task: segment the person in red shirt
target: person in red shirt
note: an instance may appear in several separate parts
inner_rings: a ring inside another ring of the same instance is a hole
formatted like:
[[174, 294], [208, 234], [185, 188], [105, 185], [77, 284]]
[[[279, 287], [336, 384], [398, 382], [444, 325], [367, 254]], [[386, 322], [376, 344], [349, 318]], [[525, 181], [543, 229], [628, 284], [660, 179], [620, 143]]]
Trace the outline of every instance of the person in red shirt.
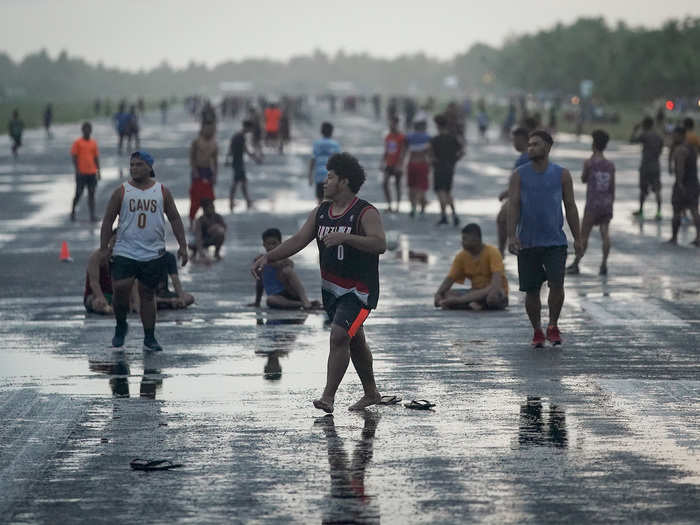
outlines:
[[383, 188], [388, 207], [388, 212], [392, 212], [392, 202], [390, 188], [390, 180], [393, 176], [396, 189], [396, 212], [398, 212], [401, 198], [401, 184], [403, 159], [405, 151], [405, 136], [398, 130], [399, 120], [395, 115], [390, 122], [390, 130], [385, 139], [385, 149], [381, 167], [384, 174], [383, 184]]
[[267, 146], [272, 147], [277, 146], [281, 153], [280, 127], [280, 123], [282, 115], [281, 109], [274, 102], [264, 110], [265, 128], [266, 134], [265, 138]]
[[97, 223], [98, 219], [95, 214], [95, 193], [97, 182], [100, 178], [99, 154], [97, 142], [91, 138], [92, 127], [89, 122], [84, 122], [82, 126], [82, 137], [76, 140], [73, 144], [71, 150], [71, 154], [75, 170], [76, 190], [72, 205], [72, 210], [70, 215], [71, 221], [76, 221], [75, 210], [86, 186], [88, 190], [88, 203], [90, 214], [90, 220]]

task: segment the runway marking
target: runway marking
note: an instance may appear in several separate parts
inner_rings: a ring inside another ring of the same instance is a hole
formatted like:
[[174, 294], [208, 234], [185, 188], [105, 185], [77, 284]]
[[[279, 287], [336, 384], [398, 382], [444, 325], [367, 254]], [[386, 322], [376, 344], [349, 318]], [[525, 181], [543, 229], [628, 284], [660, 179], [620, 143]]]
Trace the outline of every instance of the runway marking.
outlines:
[[644, 297], [628, 298], [598, 297], [600, 298], [580, 298], [576, 300], [583, 310], [591, 316], [594, 321], [605, 326], [642, 326], [646, 325], [663, 326], [676, 326], [689, 327], [689, 323], [659, 306], [649, 299]]

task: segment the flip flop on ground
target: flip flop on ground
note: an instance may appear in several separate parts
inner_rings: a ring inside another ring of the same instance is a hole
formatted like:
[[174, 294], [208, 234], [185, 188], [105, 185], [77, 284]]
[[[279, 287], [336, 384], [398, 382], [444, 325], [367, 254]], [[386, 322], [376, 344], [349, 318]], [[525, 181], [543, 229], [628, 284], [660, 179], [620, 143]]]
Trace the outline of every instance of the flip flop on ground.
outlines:
[[381, 399], [378, 404], [381, 405], [394, 405], [399, 404], [402, 400], [401, 398], [394, 395], [386, 395], [381, 397]]
[[436, 405], [427, 400], [422, 399], [420, 400], [413, 400], [409, 403], [403, 404], [406, 408], [418, 410], [429, 410], [436, 406]]
[[130, 463], [131, 468], [135, 470], [151, 471], [162, 470], [167, 470], [175, 468], [182, 467], [182, 464], [175, 464], [169, 460], [150, 460], [138, 458], [134, 458]]

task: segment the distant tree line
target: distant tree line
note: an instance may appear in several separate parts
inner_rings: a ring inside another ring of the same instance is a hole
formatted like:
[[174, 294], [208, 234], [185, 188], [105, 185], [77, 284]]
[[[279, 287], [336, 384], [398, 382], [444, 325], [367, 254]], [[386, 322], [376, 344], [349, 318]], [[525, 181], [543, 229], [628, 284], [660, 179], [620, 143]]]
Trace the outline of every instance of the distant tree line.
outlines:
[[[19, 98], [71, 100], [129, 96], [161, 97], [207, 91], [215, 93], [221, 81], [251, 81], [256, 91], [323, 93], [333, 81], [351, 81], [359, 91], [402, 94], [501, 93], [548, 91], [565, 95], [578, 92], [581, 79], [589, 79], [595, 83], [595, 93], [609, 101], [643, 101], [662, 96], [698, 96], [700, 90], [700, 18], [668, 21], [659, 29], [631, 28], [621, 23], [612, 28], [601, 18], [582, 18], [569, 25], [560, 25], [532, 34], [512, 36], [500, 48], [477, 44], [449, 61], [440, 61], [421, 54], [401, 56], [395, 59], [379, 59], [366, 54], [348, 54], [340, 52], [332, 57], [319, 51], [284, 62], [264, 59], [253, 59], [225, 62], [212, 68], [192, 62], [186, 68], [176, 69], [165, 63], [149, 71], [128, 72], [70, 57], [64, 51], [54, 60], [44, 51], [37, 52], [16, 63], [5, 53], [0, 53], [0, 97], [6, 100]], [[447, 77], [455, 77], [460, 81], [458, 87], [450, 86]]]

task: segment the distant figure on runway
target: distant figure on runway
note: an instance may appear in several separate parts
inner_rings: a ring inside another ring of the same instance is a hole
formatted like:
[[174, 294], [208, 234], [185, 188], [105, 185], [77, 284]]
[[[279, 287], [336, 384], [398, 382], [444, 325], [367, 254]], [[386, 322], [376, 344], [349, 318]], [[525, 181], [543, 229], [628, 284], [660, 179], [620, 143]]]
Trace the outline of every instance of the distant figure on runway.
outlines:
[[[478, 224], [472, 223], [465, 226], [462, 230], [462, 249], [455, 257], [449, 272], [441, 284], [434, 297], [434, 305], [444, 309], [493, 310], [503, 310], [508, 304], [508, 286], [502, 258], [497, 248], [483, 243], [481, 230]], [[451, 291], [454, 282], [464, 283], [465, 279], [470, 279], [471, 289]]]
[[351, 359], [363, 385], [364, 396], [349, 409], [361, 410], [380, 401], [381, 396], [376, 386], [373, 372], [372, 357], [362, 326], [372, 309], [376, 308], [379, 295], [379, 255], [386, 251], [386, 239], [380, 216], [376, 208], [356, 195], [365, 180], [364, 170], [355, 157], [345, 153], [332, 155], [326, 166], [328, 175], [325, 187], [325, 200], [309, 216], [299, 231], [274, 249], [256, 259], [251, 269], [255, 277], [260, 279], [265, 265], [293, 256], [316, 238], [320, 259], [323, 305], [332, 323], [326, 385], [320, 398], [313, 402], [315, 407], [329, 413], [333, 412], [335, 395]]
[[700, 186], [697, 168], [697, 149], [686, 141], [686, 127], [679, 126], [675, 128], [672, 137], [674, 148], [672, 162], [675, 179], [672, 192], [673, 217], [672, 222], [672, 236], [668, 243], [676, 244], [682, 216], [685, 210], [690, 210], [696, 230], [696, 237], [691, 243], [700, 248], [700, 216], [698, 212], [698, 203], [700, 195]]
[[134, 282], [138, 280], [140, 301], [140, 314], [144, 332], [143, 349], [149, 351], [161, 351], [162, 347], [155, 338], [156, 305], [155, 293], [165, 265], [165, 228], [164, 213], [168, 217], [179, 246], [178, 254], [183, 266], [187, 263], [188, 254], [184, 228], [172, 195], [166, 187], [154, 180], [155, 174], [153, 168], [154, 159], [146, 152], [137, 151], [131, 155], [130, 164], [131, 178], [114, 191], [107, 206], [101, 228], [100, 247], [103, 257], [107, 256], [113, 223], [118, 218], [117, 238], [112, 253], [113, 308], [116, 320], [116, 326], [112, 344], [115, 348], [123, 346], [128, 330], [127, 317], [130, 292]]
[[253, 131], [254, 127], [252, 121], [244, 120], [242, 129], [232, 136], [228, 152], [225, 161], [225, 165], [232, 165], [233, 177], [229, 197], [229, 208], [232, 213], [234, 209], [236, 189], [240, 185], [246, 204], [247, 209], [251, 209], [252, 201], [249, 196], [247, 182], [247, 178], [245, 166], [245, 154], [251, 157], [257, 162], [261, 162], [255, 153], [248, 148], [246, 139]]
[[327, 178], [327, 173], [326, 164], [331, 156], [341, 151], [341, 147], [337, 141], [332, 139], [334, 128], [332, 124], [328, 122], [324, 122], [321, 127], [321, 132], [322, 138], [317, 140], [313, 143], [312, 156], [310, 160], [308, 177], [309, 179], [309, 185], [315, 184], [315, 193], [318, 204], [324, 200], [324, 185]]
[[127, 146], [127, 150], [130, 154], [132, 150], [132, 139], [134, 142], [134, 146], [137, 151], [140, 147], [140, 137], [139, 135], [140, 131], [139, 118], [136, 107], [132, 105], [129, 110], [126, 130]]
[[633, 143], [638, 143], [642, 145], [642, 156], [639, 171], [639, 183], [640, 189], [639, 204], [639, 209], [632, 214], [642, 219], [644, 218], [643, 209], [644, 202], [650, 190], [656, 194], [657, 208], [657, 212], [655, 218], [657, 221], [661, 220], [661, 173], [660, 158], [663, 148], [663, 139], [654, 128], [654, 123], [653, 118], [646, 116], [640, 124], [635, 125], [630, 140]]
[[590, 234], [594, 226], [599, 226], [602, 239], [602, 248], [603, 256], [598, 275], [607, 275], [607, 261], [610, 249], [609, 224], [613, 215], [613, 206], [615, 195], [615, 165], [603, 155], [610, 137], [604, 130], [595, 130], [592, 134], [593, 142], [592, 146], [593, 155], [583, 163], [582, 182], [587, 185], [586, 202], [581, 229], [581, 252], [567, 269], [567, 274], [580, 274], [579, 263], [586, 251]]
[[276, 147], [279, 153], [283, 153], [283, 143], [280, 134], [280, 124], [282, 116], [282, 112], [276, 103], [273, 103], [264, 110], [265, 128], [265, 145], [268, 147]]
[[409, 214], [411, 218], [415, 217], [417, 207], [420, 206], [420, 212], [422, 218], [425, 212], [425, 208], [427, 204], [426, 193], [429, 187], [430, 166], [431, 154], [430, 137], [427, 132], [427, 122], [422, 118], [413, 122], [413, 132], [407, 134], [405, 138], [407, 153], [406, 168], [407, 180], [411, 210]]
[[544, 345], [545, 337], [541, 327], [541, 307], [540, 292], [542, 284], [547, 281], [549, 285], [549, 324], [547, 328], [546, 338], [552, 345], [560, 345], [562, 341], [558, 325], [558, 320], [564, 300], [564, 282], [567, 251], [567, 239], [563, 229], [562, 201], [565, 207], [567, 222], [573, 235], [576, 255], [581, 256], [580, 222], [574, 197], [572, 176], [568, 170], [550, 162], [548, 157], [553, 141], [551, 135], [541, 129], [530, 133], [528, 145], [529, 162], [516, 169], [512, 175], [509, 190], [508, 232], [509, 236], [509, 251], [518, 256], [518, 266], [520, 291], [526, 292], [526, 310], [534, 331], [532, 346], [539, 348]]
[[[261, 279], [256, 279], [256, 300], [248, 306], [260, 307], [263, 291], [267, 294], [266, 303], [268, 307], [278, 309], [303, 309], [308, 310], [320, 307], [320, 303], [316, 301], [309, 301], [304, 287], [299, 277], [295, 271], [293, 263], [288, 257], [268, 264], [263, 267]], [[269, 228], [262, 233], [263, 246], [268, 253], [279, 246], [283, 240], [280, 230], [276, 228]]]
[[53, 111], [52, 104], [48, 103], [46, 107], [43, 114], [43, 122], [46, 133], [47, 138], [52, 138], [53, 136], [51, 131], [51, 127], [53, 120]]
[[218, 147], [215, 135], [216, 128], [214, 123], [207, 123], [202, 125], [199, 136], [192, 141], [190, 149], [191, 184], [190, 191], [190, 209], [189, 213], [190, 229], [193, 229], [196, 214], [200, 207], [201, 200], [205, 198], [215, 200], [213, 188], [216, 183], [218, 171]]
[[390, 187], [390, 181], [393, 177], [396, 190], [396, 212], [398, 212], [401, 199], [401, 189], [403, 160], [405, 152], [405, 137], [398, 128], [399, 122], [399, 118], [393, 118], [390, 122], [390, 129], [384, 140], [384, 153], [381, 164], [381, 168], [383, 173], [383, 187], [384, 193], [387, 203], [387, 211], [392, 213], [392, 201]]
[[458, 226], [460, 221], [455, 209], [452, 193], [452, 189], [456, 163], [464, 156], [464, 144], [454, 135], [449, 133], [447, 120], [443, 115], [438, 115], [434, 119], [439, 133], [430, 140], [433, 169], [433, 186], [439, 201], [441, 212], [441, 218], [438, 225], [447, 224], [446, 210], [449, 205], [452, 213], [452, 221], [454, 226]]
[[113, 118], [115, 129], [118, 135], [118, 155], [122, 154], [123, 143], [128, 134], [129, 128], [130, 117], [126, 110], [126, 102], [122, 100], [119, 104], [118, 109]]
[[95, 195], [97, 184], [100, 178], [99, 152], [97, 142], [91, 138], [92, 126], [90, 122], [84, 122], [81, 128], [82, 132], [82, 137], [76, 140], [71, 147], [71, 154], [74, 166], [76, 187], [75, 194], [72, 204], [72, 208], [70, 216], [71, 221], [76, 221], [76, 207], [81, 197], [85, 187], [87, 187], [88, 193], [88, 204], [90, 215], [90, 219], [93, 223], [99, 220], [95, 213]]
[[24, 129], [24, 122], [20, 119], [18, 110], [16, 108], [12, 113], [12, 117], [8, 124], [8, 133], [12, 143], [11, 148], [12, 154], [15, 159], [18, 157], [18, 151], [22, 144], [22, 137]]

